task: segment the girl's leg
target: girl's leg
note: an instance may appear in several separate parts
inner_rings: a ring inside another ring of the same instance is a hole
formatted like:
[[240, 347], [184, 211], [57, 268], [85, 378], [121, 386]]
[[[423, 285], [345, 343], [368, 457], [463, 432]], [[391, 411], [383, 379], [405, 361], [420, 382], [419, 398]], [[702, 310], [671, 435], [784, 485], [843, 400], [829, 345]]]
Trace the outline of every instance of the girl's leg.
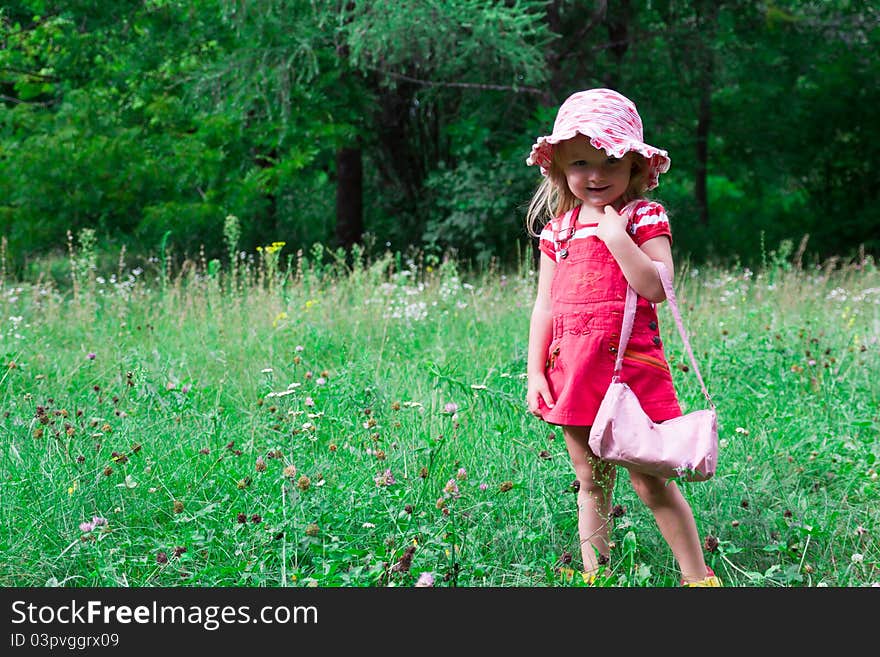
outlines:
[[602, 563], [607, 562], [609, 551], [609, 514], [616, 467], [604, 464], [595, 457], [588, 447], [589, 427], [580, 427], [566, 426], [563, 431], [567, 447], [579, 485], [577, 497], [578, 515], [578, 527], [584, 572], [590, 575], [594, 574]]
[[708, 575], [699, 536], [692, 510], [674, 481], [667, 484], [662, 479], [630, 470], [631, 482], [637, 494], [653, 513], [659, 529], [674, 555], [686, 583], [701, 581]]

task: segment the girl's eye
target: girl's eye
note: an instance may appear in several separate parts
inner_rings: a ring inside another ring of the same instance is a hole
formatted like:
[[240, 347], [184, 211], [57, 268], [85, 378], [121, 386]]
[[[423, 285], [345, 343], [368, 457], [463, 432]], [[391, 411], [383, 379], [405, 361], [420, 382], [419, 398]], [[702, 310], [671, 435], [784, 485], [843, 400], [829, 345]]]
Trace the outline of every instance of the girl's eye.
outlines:
[[607, 164], [608, 164], [613, 166], [622, 162], [622, 158], [612, 157], [610, 157], [606, 160]]

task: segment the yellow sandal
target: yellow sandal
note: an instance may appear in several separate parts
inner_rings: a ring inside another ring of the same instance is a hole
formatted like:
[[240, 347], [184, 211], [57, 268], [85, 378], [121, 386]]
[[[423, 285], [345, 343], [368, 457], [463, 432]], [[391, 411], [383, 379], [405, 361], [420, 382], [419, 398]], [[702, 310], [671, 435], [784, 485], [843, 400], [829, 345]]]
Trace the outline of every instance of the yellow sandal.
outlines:
[[719, 577], [717, 577], [711, 568], [708, 566], [706, 567], [707, 573], [707, 577], [698, 581], [690, 583], [685, 582], [683, 578], [680, 585], [688, 587], [723, 587], [723, 584]]

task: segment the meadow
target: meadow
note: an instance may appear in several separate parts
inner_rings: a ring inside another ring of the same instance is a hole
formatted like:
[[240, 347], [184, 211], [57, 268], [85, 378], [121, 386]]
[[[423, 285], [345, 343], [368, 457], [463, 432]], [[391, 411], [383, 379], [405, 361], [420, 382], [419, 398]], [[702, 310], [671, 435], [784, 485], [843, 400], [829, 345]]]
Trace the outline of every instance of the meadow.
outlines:
[[[389, 586], [529, 587], [584, 586], [560, 577], [560, 566], [579, 566], [574, 479], [561, 433], [528, 413], [524, 400], [528, 324], [536, 277], [528, 256], [517, 270], [466, 272], [454, 262], [414, 252], [371, 257], [356, 249], [351, 258], [320, 248], [288, 255], [278, 242], [246, 255], [233, 248], [224, 262], [195, 258], [176, 265], [166, 254], [135, 264], [122, 251], [110, 271], [100, 265], [88, 232], [72, 237], [58, 277], [15, 280], [4, 271], [0, 283], [0, 491], [0, 586], [384, 587]], [[718, 408], [721, 448], [717, 474], [710, 482], [679, 483], [694, 509], [707, 560], [729, 587], [861, 587], [880, 582], [880, 481], [880, 411], [880, 272], [871, 257], [806, 264], [789, 247], [770, 252], [759, 269], [677, 263], [676, 290], [701, 370]], [[679, 572], [648, 511], [638, 500], [621, 470], [615, 488], [612, 559], [598, 585], [612, 587], [675, 587]], [[661, 329], [682, 406], [687, 412], [706, 405], [665, 304], [660, 306]]]

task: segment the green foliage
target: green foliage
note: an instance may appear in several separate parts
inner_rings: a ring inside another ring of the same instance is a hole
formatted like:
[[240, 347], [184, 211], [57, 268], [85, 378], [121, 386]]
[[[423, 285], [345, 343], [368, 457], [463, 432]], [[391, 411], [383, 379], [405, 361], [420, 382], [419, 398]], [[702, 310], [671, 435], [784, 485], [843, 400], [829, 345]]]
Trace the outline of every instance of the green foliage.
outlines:
[[[877, 187], [873, 168], [880, 139], [876, 120], [877, 9], [869, 2], [660, 2], [596, 3], [585, 12], [582, 3], [444, 1], [316, 3], [273, 0], [254, 5], [230, 0], [121, 2], [16, 0], [0, 9], [0, 233], [7, 238], [10, 268], [24, 274], [31, 262], [85, 227], [96, 230], [97, 244], [145, 255], [170, 230], [173, 253], [193, 257], [203, 246], [208, 259], [229, 255], [218, 228], [230, 213], [240, 218], [241, 249], [282, 240], [295, 250], [333, 241], [336, 208], [350, 191], [337, 188], [336, 155], [341, 148], [358, 149], [364, 166], [364, 231], [396, 251], [419, 245], [437, 253], [453, 249], [475, 263], [508, 256], [527, 245], [521, 217], [536, 180], [523, 161], [534, 138], [549, 131], [559, 103], [568, 93], [589, 86], [615, 86], [638, 102], [647, 140], [670, 151], [673, 166], [656, 192], [674, 219], [676, 246], [690, 258], [754, 264], [760, 256], [754, 237], [762, 231], [768, 244], [808, 237], [808, 256], [852, 256], [861, 248], [876, 254], [878, 243]], [[702, 224], [696, 195], [698, 122], [708, 129], [706, 173], [708, 225]]]

